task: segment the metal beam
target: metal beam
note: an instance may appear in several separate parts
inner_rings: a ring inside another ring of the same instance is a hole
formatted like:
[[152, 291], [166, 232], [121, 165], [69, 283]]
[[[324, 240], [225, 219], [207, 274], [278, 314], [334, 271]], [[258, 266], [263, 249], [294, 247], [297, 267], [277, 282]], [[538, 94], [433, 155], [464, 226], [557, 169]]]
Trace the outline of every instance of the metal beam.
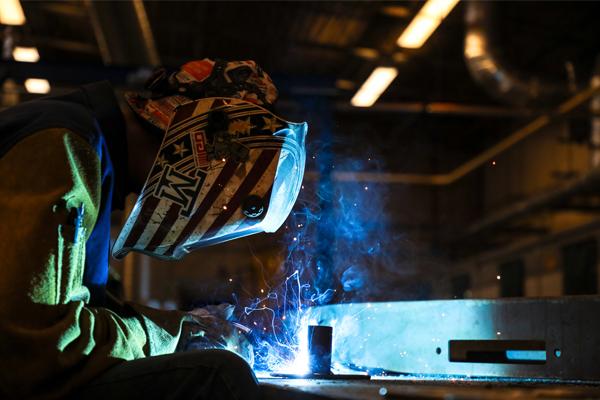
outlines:
[[106, 65], [116, 64], [121, 65], [158, 65], [160, 62], [143, 2], [139, 0], [131, 2], [98, 2], [90, 0], [85, 0], [85, 4], [89, 14], [94, 32], [103, 60]]
[[470, 104], [463, 104], [451, 102], [395, 102], [377, 103], [370, 107], [355, 107], [345, 102], [341, 103], [337, 103], [335, 109], [337, 112], [346, 113], [369, 114], [374, 113], [411, 113], [415, 114], [454, 115], [486, 117], [516, 117], [521, 118], [534, 116], [542, 113], [543, 111], [524, 108], [485, 106]]

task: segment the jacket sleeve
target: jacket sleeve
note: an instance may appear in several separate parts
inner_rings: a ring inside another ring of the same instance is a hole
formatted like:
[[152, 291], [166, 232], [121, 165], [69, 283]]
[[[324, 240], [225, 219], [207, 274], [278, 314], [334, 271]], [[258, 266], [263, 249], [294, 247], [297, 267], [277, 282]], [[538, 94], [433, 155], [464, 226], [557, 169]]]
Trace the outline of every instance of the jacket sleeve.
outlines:
[[104, 308], [87, 307], [89, 293], [82, 283], [86, 240], [95, 223], [100, 201], [100, 161], [95, 150], [80, 136], [62, 129], [49, 129], [37, 133], [22, 140], [0, 159], [0, 361], [0, 390], [17, 399], [43, 393], [50, 397], [60, 397], [71, 388], [84, 384], [118, 362], [174, 351], [179, 337], [182, 321], [187, 318], [183, 312], [153, 310], [138, 306], [128, 306], [119, 314]]

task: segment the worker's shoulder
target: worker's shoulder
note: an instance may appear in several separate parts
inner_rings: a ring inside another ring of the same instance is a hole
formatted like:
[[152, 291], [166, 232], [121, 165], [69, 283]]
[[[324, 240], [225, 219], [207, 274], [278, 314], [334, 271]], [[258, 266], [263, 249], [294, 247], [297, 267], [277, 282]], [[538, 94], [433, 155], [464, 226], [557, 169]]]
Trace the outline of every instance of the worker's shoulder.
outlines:
[[23, 103], [0, 112], [0, 157], [14, 145], [29, 136], [45, 130], [58, 128], [67, 130], [80, 136], [88, 142], [92, 147], [97, 148], [100, 141], [101, 132], [97, 128], [97, 123], [92, 110], [83, 105], [78, 103], [48, 98]]

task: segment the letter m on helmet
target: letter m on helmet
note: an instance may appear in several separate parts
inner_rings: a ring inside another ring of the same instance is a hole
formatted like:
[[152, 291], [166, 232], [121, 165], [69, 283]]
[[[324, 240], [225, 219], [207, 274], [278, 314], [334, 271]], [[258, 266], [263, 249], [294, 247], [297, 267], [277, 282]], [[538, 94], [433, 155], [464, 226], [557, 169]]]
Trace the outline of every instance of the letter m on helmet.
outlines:
[[155, 190], [154, 195], [160, 198], [164, 198], [181, 205], [182, 209], [181, 215], [189, 217], [206, 175], [203, 171], [197, 170], [195, 176], [189, 176], [173, 169], [171, 165], [167, 165], [163, 173]]

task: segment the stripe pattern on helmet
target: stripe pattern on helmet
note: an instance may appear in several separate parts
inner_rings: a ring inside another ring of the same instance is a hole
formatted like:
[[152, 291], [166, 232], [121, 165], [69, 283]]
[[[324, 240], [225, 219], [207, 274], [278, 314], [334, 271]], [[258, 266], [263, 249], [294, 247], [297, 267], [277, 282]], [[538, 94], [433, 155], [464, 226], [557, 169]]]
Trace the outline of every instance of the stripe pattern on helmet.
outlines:
[[[180, 106], [169, 127], [146, 183], [134, 208], [116, 242], [113, 254], [120, 258], [132, 249], [166, 259], [178, 259], [201, 243], [237, 235], [255, 228], [266, 214], [266, 208], [260, 218], [247, 218], [242, 211], [243, 201], [249, 196], [259, 196], [267, 209], [278, 165], [281, 151], [285, 146], [285, 139], [274, 134], [291, 124], [276, 117], [268, 111], [254, 104], [234, 99], [205, 99]], [[242, 161], [231, 159], [212, 159], [206, 154], [200, 154], [203, 145], [198, 144], [197, 134], [206, 129], [208, 114], [215, 110], [222, 110], [228, 115], [229, 133], [234, 140], [248, 149], [248, 158]]]

